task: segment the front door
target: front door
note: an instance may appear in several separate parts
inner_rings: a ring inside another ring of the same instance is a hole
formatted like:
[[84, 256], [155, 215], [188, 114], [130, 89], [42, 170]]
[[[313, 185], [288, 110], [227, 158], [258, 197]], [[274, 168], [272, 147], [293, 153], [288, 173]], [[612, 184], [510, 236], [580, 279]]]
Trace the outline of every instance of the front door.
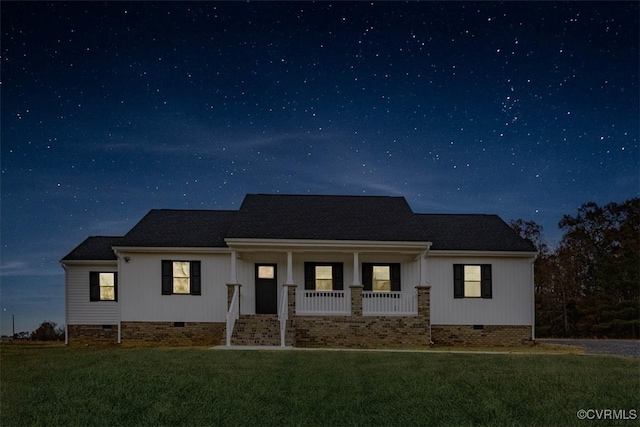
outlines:
[[256, 314], [277, 314], [277, 264], [255, 264], [255, 280]]

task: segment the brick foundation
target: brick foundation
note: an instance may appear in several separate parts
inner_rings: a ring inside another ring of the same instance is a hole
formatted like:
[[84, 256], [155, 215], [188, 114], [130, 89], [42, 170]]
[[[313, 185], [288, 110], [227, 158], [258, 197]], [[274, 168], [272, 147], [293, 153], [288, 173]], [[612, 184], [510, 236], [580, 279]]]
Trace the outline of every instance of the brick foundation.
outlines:
[[432, 325], [432, 339], [435, 345], [456, 346], [515, 346], [528, 345], [534, 343], [531, 339], [531, 326], [523, 325], [483, 325], [482, 328], [475, 329], [473, 325]]
[[118, 333], [118, 325], [68, 325], [68, 342], [69, 346], [102, 346], [117, 345]]
[[123, 346], [210, 346], [225, 344], [226, 325], [222, 322], [184, 322], [182, 326], [175, 326], [173, 322], [122, 322], [122, 332], [121, 337]]
[[429, 343], [429, 334], [428, 325], [422, 317], [400, 317], [366, 316], [362, 317], [340, 316], [296, 316], [294, 320], [295, 342], [295, 347], [329, 347], [352, 348], [414, 348], [427, 347]]

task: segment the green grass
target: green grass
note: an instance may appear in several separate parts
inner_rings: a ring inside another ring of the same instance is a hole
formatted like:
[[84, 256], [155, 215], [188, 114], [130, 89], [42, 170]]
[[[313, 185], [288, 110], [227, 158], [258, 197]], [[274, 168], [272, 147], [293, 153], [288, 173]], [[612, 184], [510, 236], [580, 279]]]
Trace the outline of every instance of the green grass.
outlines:
[[1, 425], [352, 425], [637, 425], [639, 420], [578, 420], [575, 413], [580, 409], [636, 410], [640, 416], [640, 361], [604, 356], [522, 354], [473, 354], [305, 351], [217, 351], [197, 348], [179, 349], [73, 349], [57, 346], [20, 345], [12, 344], [1, 347]]

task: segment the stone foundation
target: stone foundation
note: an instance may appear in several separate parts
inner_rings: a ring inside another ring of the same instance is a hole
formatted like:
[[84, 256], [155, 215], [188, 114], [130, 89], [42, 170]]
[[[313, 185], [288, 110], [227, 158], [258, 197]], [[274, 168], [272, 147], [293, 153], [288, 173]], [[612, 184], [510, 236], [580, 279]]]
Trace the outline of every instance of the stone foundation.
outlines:
[[314, 347], [365, 348], [420, 348], [429, 346], [429, 333], [428, 324], [422, 317], [399, 317], [367, 316], [363, 317], [349, 316], [296, 316], [293, 322], [295, 347]]
[[226, 324], [221, 322], [122, 322], [122, 332], [121, 337], [123, 346], [213, 346], [225, 344]]
[[102, 346], [117, 345], [118, 335], [118, 324], [114, 325], [68, 325], [68, 342], [69, 346]]
[[432, 325], [432, 340], [435, 345], [456, 346], [514, 346], [529, 345], [533, 343], [531, 339], [531, 326], [523, 325], [484, 325], [480, 326], [468, 325]]

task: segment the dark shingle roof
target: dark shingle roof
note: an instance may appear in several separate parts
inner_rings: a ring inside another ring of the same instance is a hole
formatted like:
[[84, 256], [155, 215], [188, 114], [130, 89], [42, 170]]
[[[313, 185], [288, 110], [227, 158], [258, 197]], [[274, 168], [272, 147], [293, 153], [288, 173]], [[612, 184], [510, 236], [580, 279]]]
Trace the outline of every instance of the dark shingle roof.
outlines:
[[123, 237], [109, 236], [93, 236], [88, 238], [75, 248], [61, 260], [63, 261], [80, 260], [117, 260], [117, 259], [112, 247], [118, 245], [122, 238]]
[[231, 223], [238, 211], [190, 210], [152, 210], [129, 231], [120, 242], [120, 246], [165, 247], [226, 247], [224, 239]]
[[512, 251], [535, 252], [534, 246], [527, 240], [523, 239], [500, 218], [496, 215], [464, 214], [415, 214], [418, 225], [418, 233], [426, 240], [433, 242], [431, 250], [466, 250], [489, 251]]
[[246, 196], [226, 237], [235, 238], [297, 239], [384, 241], [419, 240], [407, 232], [407, 224], [413, 220], [413, 212], [403, 197], [356, 196], [288, 195], [270, 195], [259, 194]]
[[238, 211], [204, 210], [152, 210], [123, 237], [89, 237], [62, 260], [116, 260], [112, 246], [139, 247], [226, 247], [225, 238], [339, 240], [433, 242], [431, 250], [513, 251], [534, 252], [536, 248], [528, 241], [523, 239], [496, 215], [444, 214], [414, 214], [403, 197], [358, 196], [281, 195], [247, 195]]

